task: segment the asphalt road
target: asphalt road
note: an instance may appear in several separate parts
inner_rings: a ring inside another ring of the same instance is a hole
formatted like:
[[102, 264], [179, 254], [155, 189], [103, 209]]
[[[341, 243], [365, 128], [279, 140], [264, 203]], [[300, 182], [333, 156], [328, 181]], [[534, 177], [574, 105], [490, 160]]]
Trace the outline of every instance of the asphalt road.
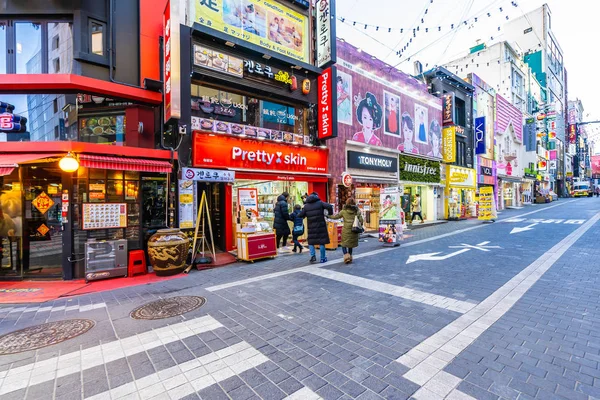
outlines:
[[[120, 398], [163, 399], [351, 399], [446, 399], [583, 399], [600, 398], [600, 273], [599, 233], [600, 199], [587, 197], [503, 212], [494, 224], [466, 221], [413, 230], [400, 248], [383, 248], [374, 239], [361, 243], [350, 266], [340, 262], [341, 251], [328, 253], [329, 263], [310, 265], [306, 253], [250, 265], [242, 264], [192, 273], [188, 277], [156, 284], [60, 300], [38, 306], [6, 306], [0, 308], [0, 334], [46, 322], [77, 318], [93, 319], [96, 326], [80, 336], [40, 349], [0, 357], [0, 399], [116, 399]], [[133, 309], [152, 300], [188, 295], [206, 297], [206, 305], [180, 316], [158, 320], [134, 320], [128, 315]]]

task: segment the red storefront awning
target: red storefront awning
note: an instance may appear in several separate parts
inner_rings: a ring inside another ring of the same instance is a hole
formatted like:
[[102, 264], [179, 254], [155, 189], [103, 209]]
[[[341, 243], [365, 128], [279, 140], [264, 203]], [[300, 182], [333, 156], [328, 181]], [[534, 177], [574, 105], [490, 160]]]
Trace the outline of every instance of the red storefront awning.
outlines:
[[14, 168], [12, 167], [4, 167], [0, 166], [0, 176], [4, 176], [9, 175], [13, 172]]
[[6, 153], [2, 153], [0, 156], [0, 168], [14, 168], [20, 164], [32, 162], [37, 161], [42, 162], [51, 160], [45, 160], [45, 159], [59, 156], [59, 154], [30, 153], [18, 153], [12, 154]]
[[120, 157], [116, 157], [93, 155], [81, 154], [79, 157], [81, 167], [117, 170], [146, 172], [169, 173], [172, 171], [172, 166], [170, 162], [166, 161]]

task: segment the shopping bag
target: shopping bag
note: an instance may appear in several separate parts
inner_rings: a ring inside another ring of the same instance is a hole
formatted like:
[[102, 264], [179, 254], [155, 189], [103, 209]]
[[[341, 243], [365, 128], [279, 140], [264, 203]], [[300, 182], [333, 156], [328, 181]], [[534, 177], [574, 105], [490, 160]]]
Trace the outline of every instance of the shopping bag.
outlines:
[[358, 217], [359, 216], [355, 216], [354, 221], [352, 227], [352, 232], [357, 233], [363, 233], [364, 231], [363, 227]]

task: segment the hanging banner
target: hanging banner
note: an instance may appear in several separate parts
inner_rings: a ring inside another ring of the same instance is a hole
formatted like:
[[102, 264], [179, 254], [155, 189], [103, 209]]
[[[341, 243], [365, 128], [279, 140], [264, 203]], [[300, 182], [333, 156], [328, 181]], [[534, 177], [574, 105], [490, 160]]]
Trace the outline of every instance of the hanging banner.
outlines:
[[442, 130], [442, 139], [443, 161], [447, 163], [456, 162], [456, 142], [455, 133], [456, 129], [453, 125], [452, 127], [447, 127]]
[[335, 0], [319, 0], [315, 6], [317, 14], [316, 39], [316, 64], [318, 67], [323, 68], [336, 62], [336, 39], [335, 29], [336, 19], [334, 15], [336, 9], [335, 4]]
[[318, 139], [328, 139], [337, 137], [337, 128], [336, 124], [337, 118], [337, 102], [336, 97], [337, 91], [335, 91], [333, 82], [336, 75], [334, 66], [324, 70], [318, 79], [319, 102], [318, 113]]
[[163, 59], [164, 77], [163, 91], [164, 95], [164, 121], [167, 122], [172, 118], [179, 119], [181, 117], [180, 60], [181, 56], [180, 45], [180, 15], [179, 1], [178, 0], [168, 1], [163, 15], [164, 41], [164, 55]]
[[486, 139], [485, 135], [486, 129], [486, 120], [485, 116], [481, 117], [475, 118], [475, 154], [479, 155], [480, 154], [486, 154]]
[[274, 0], [191, 0], [190, 5], [190, 15], [194, 17], [194, 22], [235, 38], [299, 61], [310, 64], [309, 49], [310, 38], [308, 17]]
[[494, 198], [494, 191], [492, 186], [484, 186], [479, 189], [479, 211], [478, 220], [495, 220], [497, 217], [497, 215]]

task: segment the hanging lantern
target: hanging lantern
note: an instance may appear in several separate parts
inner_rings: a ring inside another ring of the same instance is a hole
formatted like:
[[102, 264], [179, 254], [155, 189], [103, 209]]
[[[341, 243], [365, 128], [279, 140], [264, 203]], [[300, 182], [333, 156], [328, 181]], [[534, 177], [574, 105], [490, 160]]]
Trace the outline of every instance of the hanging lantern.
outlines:
[[73, 172], [77, 171], [80, 165], [78, 160], [73, 156], [71, 152], [68, 152], [68, 154], [62, 158], [59, 162], [59, 166], [62, 171], [67, 172]]

